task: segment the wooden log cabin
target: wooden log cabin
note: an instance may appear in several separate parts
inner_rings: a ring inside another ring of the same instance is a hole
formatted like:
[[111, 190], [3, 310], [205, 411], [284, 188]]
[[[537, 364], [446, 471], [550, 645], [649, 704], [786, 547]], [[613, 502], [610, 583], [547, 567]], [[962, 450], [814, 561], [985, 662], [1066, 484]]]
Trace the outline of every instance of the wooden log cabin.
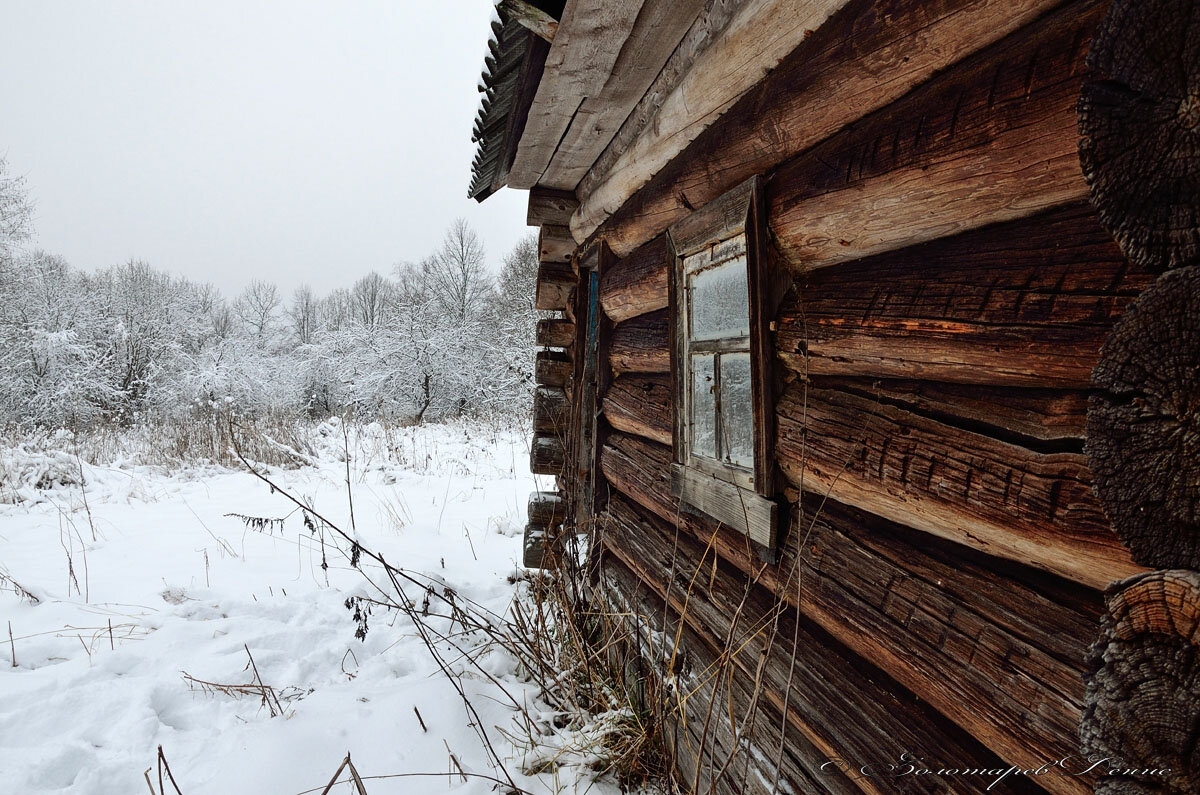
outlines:
[[593, 598], [628, 620], [639, 671], [662, 682], [657, 705], [678, 782], [696, 793], [901, 792], [1200, 793], [1200, 2], [1171, 0], [502, 0], [485, 64], [471, 195], [481, 201], [501, 186], [529, 190], [528, 224], [541, 228], [537, 307], [554, 315], [539, 324], [531, 467], [555, 485], [530, 497], [526, 565], [553, 567], [562, 538], [587, 536]]

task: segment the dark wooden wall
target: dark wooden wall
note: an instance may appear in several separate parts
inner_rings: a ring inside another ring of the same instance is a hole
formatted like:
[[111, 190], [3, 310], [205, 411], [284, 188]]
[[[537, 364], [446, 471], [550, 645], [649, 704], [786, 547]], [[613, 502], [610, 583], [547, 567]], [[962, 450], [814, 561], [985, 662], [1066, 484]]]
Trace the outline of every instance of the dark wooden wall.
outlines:
[[[932, 768], [1033, 768], [1078, 754], [1089, 646], [1098, 638], [1108, 584], [1145, 572], [1114, 531], [1096, 496], [1084, 446], [1092, 371], [1114, 327], [1156, 274], [1128, 260], [1092, 207], [1079, 161], [1077, 110], [1090, 42], [1109, 5], [1102, 0], [1045, 3], [1042, 14], [997, 42], [973, 50], [949, 24], [924, 27], [929, 11], [904, 0], [853, 0], [599, 228], [584, 250], [611, 244], [623, 257], [600, 258], [599, 305], [603, 312], [597, 392], [598, 510], [576, 505], [576, 523], [595, 528], [601, 590], [642, 642], [642, 652], [671, 684], [674, 701], [666, 706], [677, 768], [701, 792], [769, 792], [778, 778], [796, 792], [982, 792], [993, 782], [988, 776], [910, 776], [902, 780], [835, 772], [827, 760], [882, 767], [915, 753]], [[774, 272], [784, 279], [771, 329], [776, 361], [775, 455], [790, 515], [776, 563], [764, 564], [743, 536], [681, 509], [670, 488], [672, 416], [667, 225], [748, 175], [763, 174]], [[780, 142], [807, 124], [805, 65], [870, 60], [871, 36], [891, 43], [912, 36], [913, 46], [962, 49], [963, 58], [893, 101], [798, 151]], [[1009, 777], [991, 791], [1091, 792], [1096, 778], [1052, 774]], [[549, 468], [572, 493], [578, 471], [557, 462]], [[579, 262], [568, 317], [579, 327]], [[947, 19], [971, 4], [940, 2]]]

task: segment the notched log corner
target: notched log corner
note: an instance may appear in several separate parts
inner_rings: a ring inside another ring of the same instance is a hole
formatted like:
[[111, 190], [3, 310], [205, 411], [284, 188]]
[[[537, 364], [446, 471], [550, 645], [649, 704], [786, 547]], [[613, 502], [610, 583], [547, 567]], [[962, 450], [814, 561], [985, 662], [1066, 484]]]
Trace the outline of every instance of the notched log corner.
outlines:
[[1200, 791], [1200, 751], [1197, 731], [1200, 717], [1200, 573], [1176, 570], [1151, 572], [1114, 584], [1107, 593], [1108, 612], [1102, 619], [1100, 636], [1088, 655], [1087, 704], [1079, 731], [1084, 757], [1104, 761], [1095, 792], [1100, 794], [1153, 793], [1160, 795], [1191, 795]]
[[1090, 74], [1082, 88], [1079, 104], [1080, 161], [1092, 201], [1105, 225], [1134, 264], [1159, 270], [1200, 263], [1200, 40], [1192, 34], [1200, 20], [1200, 5], [1188, 0], [1113, 0], [1107, 15], [1093, 39], [1087, 63]]
[[1129, 308], [1104, 345], [1091, 379], [1099, 391], [1091, 398], [1088, 414], [1086, 449], [1095, 491], [1118, 536], [1130, 548], [1134, 561], [1153, 568], [1200, 568], [1200, 265], [1165, 273]]

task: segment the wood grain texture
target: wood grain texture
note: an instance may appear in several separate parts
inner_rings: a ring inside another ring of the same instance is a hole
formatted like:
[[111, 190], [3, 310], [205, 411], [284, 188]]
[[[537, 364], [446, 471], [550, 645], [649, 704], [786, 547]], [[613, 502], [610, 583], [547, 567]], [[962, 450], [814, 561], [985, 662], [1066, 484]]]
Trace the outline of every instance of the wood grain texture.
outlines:
[[796, 486], [991, 554], [1031, 565], [1097, 588], [1142, 570], [1132, 559], [1108, 524], [1091, 490], [1091, 476], [1082, 454], [1041, 453], [937, 421], [888, 404], [845, 392], [807, 388], [798, 382], [789, 387], [777, 405], [777, 457], [787, 477]]
[[667, 311], [661, 310], [656, 312], [640, 316], [616, 325], [613, 330], [610, 347], [609, 364], [615, 374], [630, 372], [653, 373], [665, 373], [670, 371], [669, 330]]
[[671, 382], [669, 376], [661, 374], [637, 374], [631, 373], [614, 379], [602, 402], [603, 413], [610, 425], [617, 430], [642, 436], [665, 445], [671, 445]]
[[535, 309], [543, 311], [565, 311], [570, 307], [577, 282], [577, 276], [568, 264], [556, 262], [543, 262], [539, 264], [535, 297]]
[[[764, 173], [811, 147], [867, 114], [896, 101], [936, 73], [1017, 31], [1060, 3], [1053, 0], [852, 0], [790, 53], [760, 85], [735, 104], [685, 148], [679, 145], [666, 164], [646, 161], [654, 167], [621, 176], [616, 168], [602, 186], [585, 178], [579, 194], [585, 198], [571, 225], [578, 238], [589, 236], [603, 221], [603, 233], [618, 255], [624, 255], [675, 221], [752, 175]], [[998, 48], [1007, 52], [1013, 48], [1007, 41]], [[1075, 4], [1073, 14], [1081, 13], [1082, 4]]]
[[615, 264], [601, 279], [599, 300], [607, 316], [614, 322], [620, 322], [667, 306], [670, 271], [674, 256], [667, 238], [663, 233], [639, 247]]
[[974, 428], [987, 435], [1042, 451], [1082, 452], [1088, 407], [1088, 391], [1082, 390], [1039, 388], [1013, 388], [949, 383], [933, 381], [813, 376], [809, 382], [816, 388], [846, 391], [901, 407], [958, 427]]
[[1087, 388], [1103, 341], [1127, 305], [1154, 279], [1151, 273], [1131, 267], [1084, 202], [1036, 216], [805, 274], [797, 282], [797, 290], [785, 296], [777, 316], [776, 352], [785, 365], [800, 373], [886, 377], [1036, 387]]
[[[603, 182], [589, 184], [581, 194], [582, 206], [571, 223], [574, 231], [583, 238], [590, 236], [602, 219], [621, 205], [731, 107], [800, 44], [809, 33], [822, 25], [846, 0], [748, 0], [736, 5], [713, 4], [712, 10], [720, 16], [709, 24], [720, 33], [706, 37], [705, 49], [692, 58], [689, 69], [679, 74], [677, 85], [659, 102], [651, 118], [612, 163]], [[634, 247], [613, 246], [619, 256]], [[714, 193], [713, 197], [726, 191], [735, 182]]]
[[[797, 617], [795, 611], [779, 603], [771, 593], [706, 552], [703, 542], [684, 537], [677, 541], [670, 525], [615, 497], [607, 514], [611, 522], [604, 534], [605, 548], [633, 571], [688, 626], [727, 658], [731, 676], [747, 681], [762, 681], [758, 696], [826, 755], [875, 766], [895, 762], [906, 747], [935, 748], [938, 755], [990, 766], [995, 758], [984, 747], [957, 733], [947, 721], [885, 675], [855, 659], [821, 631]], [[949, 782], [936, 777], [913, 777], [903, 783], [905, 792], [946, 792], [983, 792], [988, 782], [982, 777], [965, 777]], [[854, 781], [868, 792], [896, 792], [894, 780], [862, 777]], [[734, 719], [748, 711], [735, 704]], [[724, 710], [712, 720], [728, 720], [728, 710]], [[1059, 791], [1084, 792], [1078, 781], [1072, 789]]]
[[548, 527], [561, 523], [566, 515], [566, 505], [564, 497], [559, 491], [537, 491], [530, 493], [527, 504], [527, 515], [529, 523], [540, 527]]
[[569, 348], [573, 345], [575, 337], [575, 327], [571, 321], [564, 319], [542, 319], [537, 322], [535, 339], [538, 346], [546, 347]]
[[535, 389], [533, 425], [536, 431], [565, 435], [568, 426], [570, 413], [570, 404], [566, 392], [561, 388], [544, 386], [540, 386]]
[[768, 185], [769, 220], [779, 248], [792, 267], [804, 271], [912, 245], [981, 226], [1021, 218], [1058, 205], [1086, 198], [1087, 190], [1078, 162], [1076, 103], [1084, 69], [1085, 45], [1105, 8], [1101, 0], [1080, 0], [973, 56], [894, 103], [783, 165]]
[[1105, 344], [1092, 377], [1097, 390], [1088, 413], [1086, 449], [1089, 463], [1095, 473], [1095, 490], [1120, 539], [1130, 547], [1134, 560], [1153, 568], [1200, 568], [1200, 266], [1190, 266], [1165, 273], [1130, 307]]
[[[597, 95], [606, 83], [623, 45], [636, 20], [643, 0], [577, 0], [567, 4], [545, 62], [543, 74], [532, 103], [518, 149], [508, 175], [509, 187], [528, 189], [538, 184], [584, 98]], [[573, 188], [575, 185], [545, 185], [554, 188]]]
[[530, 463], [530, 469], [533, 474], [550, 475], [561, 475], [564, 470], [566, 458], [565, 446], [562, 438], [558, 435], [535, 433], [531, 442]]
[[573, 191], [535, 187], [530, 189], [528, 199], [526, 225], [533, 227], [548, 225], [567, 226], [571, 217], [578, 207], [578, 201]]
[[1104, 795], [1152, 793], [1183, 795], [1200, 791], [1200, 751], [1195, 728], [1200, 720], [1200, 587], [1200, 574], [1193, 571], [1171, 570], [1150, 573], [1113, 586], [1107, 594], [1107, 608], [1099, 638], [1089, 654], [1087, 678], [1088, 705], [1080, 727], [1083, 754], [1111, 760], [1101, 768], [1104, 774], [1094, 792]]
[[552, 225], [543, 225], [539, 231], [538, 249], [540, 262], [551, 262], [560, 263], [569, 261], [575, 251], [576, 245], [568, 227]]
[[592, 166], [656, 77], [705, 4], [705, 0], [642, 0], [635, 19], [603, 84], [597, 91], [584, 95], [540, 180], [540, 184], [563, 188], [574, 188]]
[[1200, 7], [1188, 0], [1114, 0], [1092, 43], [1088, 58], [1089, 74], [1078, 103], [1081, 166], [1100, 217], [1132, 262], [1159, 271], [1174, 267], [1200, 264], [1200, 41], [1194, 33], [1200, 22]]
[[632, 437], [614, 436], [605, 452], [603, 470], [619, 492], [680, 529], [678, 544], [709, 546], [746, 575], [755, 576], [764, 588], [795, 606], [839, 640], [943, 712], [990, 747], [1009, 749], [1011, 762], [1037, 760], [1037, 755], [1069, 751], [1082, 700], [1083, 655], [1097, 628], [1100, 602], [1097, 592], [1017, 565], [987, 557], [831, 501], [814, 500], [794, 522], [778, 566], [763, 566], [741, 538], [697, 517], [681, 516], [664, 484], [670, 451]]
[[571, 381], [572, 367], [572, 360], [568, 354], [558, 351], [540, 351], [536, 354], [535, 367], [535, 382], [540, 385], [561, 388]]
[[[628, 626], [628, 637], [637, 639], [642, 665], [655, 666], [652, 675], [676, 680], [675, 698], [655, 706], [666, 722], [664, 737], [677, 769], [692, 790], [715, 795], [773, 795], [778, 792], [777, 781], [796, 791], [859, 795], [864, 792], [836, 767], [825, 766], [829, 756], [803, 734], [754, 689], [754, 683], [741, 676], [720, 676], [722, 661], [713, 639], [697, 633], [626, 565], [613, 555], [607, 555], [600, 574], [604, 603]], [[678, 639], [675, 670], [666, 670], [664, 639]]]

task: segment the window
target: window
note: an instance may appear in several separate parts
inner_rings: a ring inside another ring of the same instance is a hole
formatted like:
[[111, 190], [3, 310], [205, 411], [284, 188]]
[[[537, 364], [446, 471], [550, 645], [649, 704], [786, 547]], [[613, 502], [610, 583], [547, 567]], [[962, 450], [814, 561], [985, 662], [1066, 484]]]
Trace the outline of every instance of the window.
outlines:
[[669, 230], [676, 257], [671, 296], [674, 342], [673, 377], [676, 389], [675, 463], [672, 488], [687, 509], [707, 515], [746, 534], [767, 552], [774, 548], [777, 508], [772, 498], [774, 489], [769, 366], [769, 343], [766, 337], [761, 222], [759, 182], [755, 178], [681, 221]]

